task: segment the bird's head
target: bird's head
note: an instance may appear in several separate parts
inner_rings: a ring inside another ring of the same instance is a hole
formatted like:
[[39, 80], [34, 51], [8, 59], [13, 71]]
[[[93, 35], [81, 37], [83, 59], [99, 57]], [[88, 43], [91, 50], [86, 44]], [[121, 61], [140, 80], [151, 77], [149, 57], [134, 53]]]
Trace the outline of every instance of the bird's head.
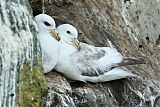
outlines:
[[80, 48], [80, 44], [78, 40], [78, 33], [77, 29], [73, 26], [69, 24], [63, 24], [59, 26], [56, 28], [56, 30], [59, 34], [61, 38], [61, 40], [70, 45], [72, 45], [78, 49], [79, 51], [81, 47]]
[[55, 28], [56, 25], [54, 19], [50, 16], [46, 14], [40, 14], [36, 16], [34, 17], [36, 18], [34, 18], [38, 27], [39, 32], [48, 32], [58, 41], [60, 41], [60, 37], [56, 31], [55, 30], [56, 26]]

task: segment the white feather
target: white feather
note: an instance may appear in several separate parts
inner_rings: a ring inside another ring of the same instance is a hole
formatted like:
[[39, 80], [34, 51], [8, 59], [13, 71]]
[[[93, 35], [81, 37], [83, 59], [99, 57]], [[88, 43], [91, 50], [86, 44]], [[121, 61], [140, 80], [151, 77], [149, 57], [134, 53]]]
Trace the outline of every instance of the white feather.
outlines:
[[84, 81], [97, 82], [103, 82], [115, 80], [125, 78], [137, 77], [138, 76], [131, 73], [125, 71], [127, 70], [125, 70], [121, 68], [117, 67], [115, 68], [114, 68], [111, 70], [107, 72], [106, 72], [102, 75], [96, 76], [98, 77], [94, 76], [94, 77], [89, 76], [85, 76], [83, 77]]
[[55, 66], [58, 60], [58, 58], [60, 50], [60, 46], [58, 42], [49, 34], [44, 32], [41, 32], [37, 35], [39, 35], [40, 45], [41, 43], [42, 57], [43, 63], [44, 73], [47, 73], [51, 71]]

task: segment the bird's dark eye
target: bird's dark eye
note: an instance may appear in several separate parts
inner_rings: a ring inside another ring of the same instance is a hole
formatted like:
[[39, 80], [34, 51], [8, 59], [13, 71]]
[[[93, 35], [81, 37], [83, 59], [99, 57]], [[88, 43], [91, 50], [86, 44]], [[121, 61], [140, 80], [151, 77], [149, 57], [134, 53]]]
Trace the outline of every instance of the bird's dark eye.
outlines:
[[47, 26], [51, 26], [51, 24], [46, 21], [44, 21], [44, 24]]
[[71, 34], [71, 32], [69, 31], [66, 32], [69, 34]]

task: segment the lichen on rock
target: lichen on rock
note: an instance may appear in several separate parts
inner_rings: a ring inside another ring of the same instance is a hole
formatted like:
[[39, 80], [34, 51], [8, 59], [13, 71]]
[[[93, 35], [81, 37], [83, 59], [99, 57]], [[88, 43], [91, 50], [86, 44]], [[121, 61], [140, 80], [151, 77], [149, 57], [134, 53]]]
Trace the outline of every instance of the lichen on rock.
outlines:
[[38, 65], [32, 68], [31, 69], [30, 63], [26, 63], [23, 65], [23, 69], [20, 71], [19, 84], [19, 93], [18, 97], [19, 101], [18, 106], [21, 107], [26, 107], [30, 106], [35, 107], [39, 107], [40, 101], [42, 94], [43, 93], [47, 92], [47, 85], [46, 80], [43, 73], [43, 69], [42, 65]]

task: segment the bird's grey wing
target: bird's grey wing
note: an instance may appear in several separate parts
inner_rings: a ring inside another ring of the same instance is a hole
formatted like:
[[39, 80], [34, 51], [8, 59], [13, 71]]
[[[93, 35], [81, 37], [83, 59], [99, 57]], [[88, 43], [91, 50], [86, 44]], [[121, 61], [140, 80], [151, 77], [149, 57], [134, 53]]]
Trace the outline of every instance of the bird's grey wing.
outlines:
[[[111, 66], [113, 65], [111, 64], [117, 62], [113, 60], [117, 60], [116, 57], [120, 57], [122, 56], [114, 49], [109, 48], [111, 47], [97, 47], [83, 43], [80, 43], [81, 47], [81, 50], [76, 53], [73, 56], [73, 60], [74, 58], [77, 67], [80, 72], [82, 72], [83, 75], [96, 76], [104, 74], [104, 72], [108, 71], [109, 69], [110, 71]], [[121, 57], [120, 60], [119, 62], [119, 58], [117, 63], [119, 63], [121, 61]], [[111, 50], [111, 54], [110, 52]], [[116, 56], [115, 54], [116, 52]]]

